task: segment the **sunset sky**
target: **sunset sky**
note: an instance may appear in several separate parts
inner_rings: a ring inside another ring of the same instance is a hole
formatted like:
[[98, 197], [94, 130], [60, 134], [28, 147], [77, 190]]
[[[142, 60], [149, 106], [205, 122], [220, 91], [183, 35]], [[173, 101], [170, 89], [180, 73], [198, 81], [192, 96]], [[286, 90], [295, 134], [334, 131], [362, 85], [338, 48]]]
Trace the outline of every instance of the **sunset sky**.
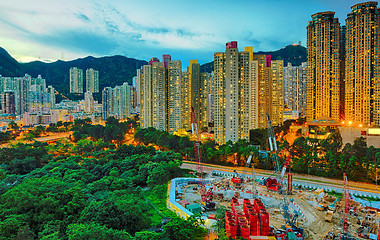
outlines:
[[225, 42], [236, 40], [240, 49], [246, 46], [253, 46], [255, 51], [268, 51], [277, 50], [287, 45], [301, 41], [304, 47], [306, 43], [306, 27], [313, 13], [324, 11], [335, 11], [340, 23], [344, 25], [346, 16], [350, 11], [350, 6], [363, 1], [343, 0], [288, 0], [250, 0], [243, 1], [207, 0], [200, 1], [136, 0], [23, 0], [0, 0], [0, 46], [4, 48], [15, 58], [22, 61], [30, 59], [53, 60], [61, 59], [69, 60], [90, 55], [97, 57], [115, 55], [122, 55], [148, 61], [153, 56], [161, 58], [162, 54], [170, 54], [172, 58], [186, 62], [190, 59], [198, 59], [200, 63], [205, 63], [213, 60], [213, 52], [224, 51]]

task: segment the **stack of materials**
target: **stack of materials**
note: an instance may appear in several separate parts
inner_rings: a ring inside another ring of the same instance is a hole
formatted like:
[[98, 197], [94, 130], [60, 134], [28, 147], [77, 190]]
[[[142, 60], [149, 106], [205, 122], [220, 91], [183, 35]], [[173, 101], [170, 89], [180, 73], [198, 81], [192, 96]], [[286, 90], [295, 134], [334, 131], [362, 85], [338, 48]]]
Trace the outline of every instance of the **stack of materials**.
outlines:
[[226, 233], [234, 239], [238, 236], [240, 236], [244, 239], [248, 239], [252, 236], [269, 236], [269, 215], [260, 199], [255, 199], [252, 201], [249, 199], [240, 199], [232, 198], [232, 211], [226, 211]]

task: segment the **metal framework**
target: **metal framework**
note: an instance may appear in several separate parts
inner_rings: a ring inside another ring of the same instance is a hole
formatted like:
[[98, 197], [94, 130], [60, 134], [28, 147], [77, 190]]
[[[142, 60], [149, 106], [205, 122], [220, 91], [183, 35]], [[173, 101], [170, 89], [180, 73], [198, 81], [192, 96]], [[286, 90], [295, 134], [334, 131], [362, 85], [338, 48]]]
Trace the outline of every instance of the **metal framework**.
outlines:
[[197, 166], [197, 170], [198, 176], [200, 183], [199, 182], [201, 196], [202, 200], [204, 203], [208, 203], [212, 201], [212, 188], [210, 188], [207, 192], [206, 190], [205, 183], [203, 175], [202, 156], [201, 151], [201, 141], [198, 129], [197, 120], [195, 114], [194, 108], [192, 106], [191, 109], [191, 120], [192, 134], [197, 136], [196, 137], [196, 138], [193, 142], [195, 158], [195, 160], [198, 164]]

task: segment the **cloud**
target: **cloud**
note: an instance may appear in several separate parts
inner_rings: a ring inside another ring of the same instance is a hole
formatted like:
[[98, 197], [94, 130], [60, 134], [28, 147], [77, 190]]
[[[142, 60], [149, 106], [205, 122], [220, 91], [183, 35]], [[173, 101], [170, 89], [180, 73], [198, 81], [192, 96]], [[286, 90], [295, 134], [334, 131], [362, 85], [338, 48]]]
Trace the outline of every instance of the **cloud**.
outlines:
[[84, 14], [82, 13], [74, 13], [75, 16], [79, 19], [85, 22], [91, 22], [90, 18]]

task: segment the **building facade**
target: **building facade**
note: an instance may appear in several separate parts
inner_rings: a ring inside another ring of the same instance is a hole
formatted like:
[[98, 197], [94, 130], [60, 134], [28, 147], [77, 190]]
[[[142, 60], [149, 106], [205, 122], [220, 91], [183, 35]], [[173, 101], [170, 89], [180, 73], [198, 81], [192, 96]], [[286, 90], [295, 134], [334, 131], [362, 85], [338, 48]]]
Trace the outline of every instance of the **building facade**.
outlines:
[[340, 46], [340, 25], [338, 19], [334, 17], [334, 12], [327, 11], [318, 13], [311, 15], [312, 19], [307, 26], [307, 98], [306, 117], [308, 122], [323, 116], [329, 117], [335, 120], [340, 120], [341, 107], [341, 69]]
[[98, 71], [91, 68], [86, 70], [86, 92], [90, 92], [95, 93], [99, 92], [99, 73]]
[[351, 7], [352, 12], [347, 14], [346, 25], [345, 60], [345, 119], [354, 123], [370, 126], [373, 125], [380, 126], [380, 49], [379, 44], [380, 32], [380, 10], [377, 6], [377, 2], [366, 2], [355, 5]]
[[83, 93], [83, 70], [76, 67], [72, 67], [71, 69], [70, 67], [70, 93]]
[[182, 71], [182, 64], [180, 60], [170, 60], [168, 63], [168, 133], [172, 134], [176, 131], [181, 128], [181, 87], [182, 77], [181, 79]]
[[293, 66], [290, 62], [284, 69], [284, 102], [287, 109], [291, 111], [295, 111], [299, 113], [299, 116], [305, 116], [306, 112], [306, 90], [307, 74], [307, 70], [306, 63], [303, 63], [299, 66]]

